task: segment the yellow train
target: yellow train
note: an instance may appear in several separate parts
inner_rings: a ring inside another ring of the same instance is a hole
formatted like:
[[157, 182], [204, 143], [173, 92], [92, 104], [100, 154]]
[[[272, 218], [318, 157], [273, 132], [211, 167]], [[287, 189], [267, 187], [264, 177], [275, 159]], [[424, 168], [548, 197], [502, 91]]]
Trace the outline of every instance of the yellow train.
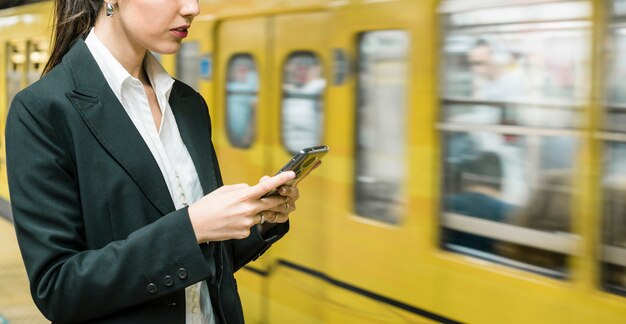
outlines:
[[[208, 102], [214, 127], [213, 137], [226, 181], [230, 183], [257, 181], [261, 175], [274, 173], [300, 147], [325, 143], [332, 149], [321, 166], [302, 183], [298, 211], [293, 215], [291, 233], [261, 259], [236, 274], [248, 323], [389, 322], [539, 323], [624, 323], [626, 319], [626, 128], [626, 60], [626, 0], [206, 0], [178, 55], [160, 57], [163, 64], [178, 78], [196, 88]], [[17, 91], [37, 79], [48, 56], [51, 3], [46, 1], [0, 11], [0, 130], [2, 134], [9, 101]], [[10, 215], [3, 154], [0, 175], [1, 215]]]

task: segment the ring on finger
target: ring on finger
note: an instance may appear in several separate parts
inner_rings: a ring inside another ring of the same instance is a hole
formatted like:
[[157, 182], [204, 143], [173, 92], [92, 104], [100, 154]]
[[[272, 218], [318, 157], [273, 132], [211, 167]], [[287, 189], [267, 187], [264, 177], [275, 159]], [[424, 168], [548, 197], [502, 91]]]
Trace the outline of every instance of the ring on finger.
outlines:
[[286, 213], [288, 211], [289, 207], [289, 202], [285, 202], [285, 204], [284, 202], [285, 206], [282, 212], [282, 213]]
[[260, 220], [259, 224], [264, 224], [265, 220], [265, 213], [262, 212], [258, 214], [260, 214]]
[[275, 222], [277, 218], [279, 213], [275, 212], [274, 213], [274, 217], [271, 222], [274, 223]]

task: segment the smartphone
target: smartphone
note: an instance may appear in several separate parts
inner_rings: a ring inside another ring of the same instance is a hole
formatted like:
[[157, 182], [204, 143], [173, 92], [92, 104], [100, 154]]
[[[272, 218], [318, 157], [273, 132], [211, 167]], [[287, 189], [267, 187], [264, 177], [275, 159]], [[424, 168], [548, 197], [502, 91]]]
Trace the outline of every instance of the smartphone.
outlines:
[[[287, 171], [294, 171], [296, 176], [295, 178], [286, 183], [286, 185], [295, 185], [304, 178], [329, 150], [327, 146], [321, 145], [323, 146], [317, 146], [305, 148], [301, 150], [276, 173], [278, 174]], [[262, 197], [266, 197], [277, 194], [277, 190], [272, 190]]]

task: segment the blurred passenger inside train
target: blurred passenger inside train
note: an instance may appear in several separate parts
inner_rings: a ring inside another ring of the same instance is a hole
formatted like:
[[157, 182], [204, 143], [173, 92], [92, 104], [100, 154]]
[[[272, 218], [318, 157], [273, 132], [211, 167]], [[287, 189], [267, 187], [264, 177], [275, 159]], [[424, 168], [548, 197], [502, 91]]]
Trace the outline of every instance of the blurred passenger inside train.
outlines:
[[[6, 128], [7, 171], [16, 233], [29, 278], [32, 297], [44, 316], [56, 323], [244, 323], [243, 313], [233, 273], [262, 254], [289, 230], [288, 219], [300, 194], [297, 188], [283, 185], [294, 177], [294, 172], [284, 172], [273, 177], [264, 177], [255, 185], [223, 185], [217, 157], [211, 141], [211, 127], [206, 102], [195, 90], [171, 77], [150, 52], [169, 55], [178, 51], [199, 8], [198, 0], [57, 0], [55, 4], [54, 47], [42, 78], [16, 95], [11, 105]], [[263, 198], [264, 194], [277, 187], [279, 195]]]
[[[519, 112], [514, 102], [527, 98], [530, 91], [523, 65], [523, 54], [514, 51], [508, 47], [503, 40], [482, 38], [478, 38], [468, 47], [465, 57], [470, 74], [471, 88], [470, 100], [455, 112], [455, 114], [447, 118], [447, 122], [466, 124], [493, 125], [507, 125], [516, 123]], [[525, 173], [524, 159], [521, 152], [514, 144], [516, 136], [492, 132], [476, 132], [450, 133], [448, 143], [451, 158], [458, 161], [464, 158], [477, 156], [480, 152], [487, 151], [497, 152], [502, 164], [502, 198], [510, 204], [521, 204], [527, 199], [526, 192], [529, 185]]]
[[[457, 193], [445, 197], [445, 209], [450, 212], [492, 221], [502, 222], [506, 221], [513, 206], [501, 200], [502, 188], [502, 161], [496, 152], [481, 152], [477, 158], [462, 162], [458, 169], [460, 187]], [[446, 242], [491, 253], [494, 253], [494, 240], [476, 235], [452, 230], [445, 230]]]
[[457, 122], [479, 124], [507, 124], [515, 119], [509, 114], [515, 113], [506, 106], [506, 102], [528, 98], [529, 88], [522, 64], [522, 55], [509, 50], [502, 44], [496, 46], [484, 39], [479, 37], [466, 53], [466, 61], [469, 66], [471, 89], [470, 98], [479, 102], [450, 118], [451, 122]]
[[491, 44], [486, 40], [481, 38], [477, 40], [475, 44], [467, 53], [467, 61], [471, 68], [472, 74], [473, 98], [478, 99], [497, 101], [502, 100], [520, 99], [522, 96], [527, 95], [528, 89], [526, 78], [521, 63], [522, 57], [520, 53], [516, 53], [505, 48], [498, 48]]

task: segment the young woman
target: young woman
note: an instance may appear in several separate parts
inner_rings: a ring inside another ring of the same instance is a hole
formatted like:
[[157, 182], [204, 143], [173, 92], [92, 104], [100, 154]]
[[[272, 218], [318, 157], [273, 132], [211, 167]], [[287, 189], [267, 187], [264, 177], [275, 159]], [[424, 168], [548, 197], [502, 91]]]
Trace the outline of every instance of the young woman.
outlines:
[[[288, 230], [288, 217], [299, 195], [297, 188], [282, 185], [294, 177], [293, 171], [265, 178], [253, 186], [243, 184], [223, 186], [211, 139], [211, 127], [206, 104], [200, 95], [189, 87], [171, 78], [148, 51], [167, 54], [176, 52], [199, 10], [197, 0], [57, 0], [53, 52], [42, 79], [17, 95], [11, 105], [6, 131], [8, 176], [16, 231], [36, 304], [46, 317], [56, 323], [243, 323], [243, 316], [233, 273], [248, 262], [257, 258]], [[277, 187], [280, 195], [267, 198], [260, 197]]]

